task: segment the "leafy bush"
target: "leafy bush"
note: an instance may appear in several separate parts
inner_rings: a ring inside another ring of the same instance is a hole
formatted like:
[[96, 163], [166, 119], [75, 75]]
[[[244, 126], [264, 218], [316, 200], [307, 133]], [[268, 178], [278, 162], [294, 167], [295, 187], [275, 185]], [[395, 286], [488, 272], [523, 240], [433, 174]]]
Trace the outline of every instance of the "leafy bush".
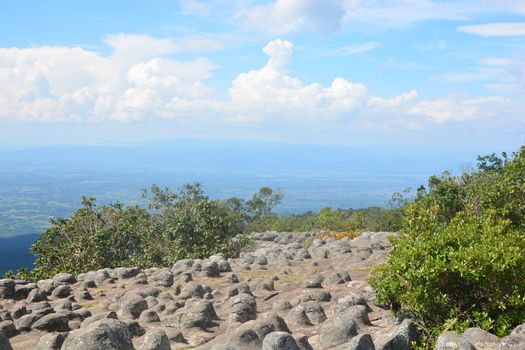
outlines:
[[78, 210], [69, 218], [54, 219], [50, 228], [43, 233], [30, 250], [32, 254], [36, 256], [35, 267], [31, 274], [36, 278], [46, 278], [62, 271], [75, 273], [107, 267], [114, 267], [125, 264], [135, 256], [141, 253], [140, 246], [143, 234], [149, 223], [148, 213], [144, 210], [135, 206], [125, 207], [118, 203], [107, 206], [97, 206], [94, 198], [83, 198], [83, 208]]
[[32, 271], [20, 270], [18, 274], [10, 273], [6, 276], [14, 276], [28, 280], [43, 279], [60, 272], [69, 272], [75, 274], [107, 267], [112, 268], [119, 266], [138, 266], [142, 267], [167, 266], [182, 258], [204, 258], [217, 253], [222, 253], [228, 256], [237, 256], [244, 247], [250, 243], [247, 236], [239, 235], [242, 228], [242, 217], [223, 202], [209, 199], [202, 190], [199, 183], [184, 185], [177, 193], [153, 185], [149, 191], [144, 191], [144, 197], [148, 202], [148, 209], [137, 206], [125, 206], [119, 203], [99, 206], [93, 198], [83, 198], [83, 208], [78, 210], [69, 218], [54, 219], [51, 226], [36, 242], [29, 250], [36, 256], [35, 267]]
[[455, 328], [459, 330], [468, 326], [478, 326], [502, 336], [525, 319], [525, 227], [525, 146], [510, 159], [505, 158], [494, 160], [494, 156], [480, 157], [478, 170], [455, 177], [448, 173], [430, 178], [428, 192], [421, 187], [414, 202], [404, 207], [405, 220], [400, 236], [392, 239], [393, 248], [389, 261], [373, 270], [370, 282], [377, 292], [380, 301], [401, 312], [408, 313], [417, 319], [430, 339], [444, 328]]
[[145, 239], [142, 245], [144, 253], [132, 259], [142, 266], [146, 265], [167, 266], [183, 258], [204, 258], [217, 253], [222, 253], [228, 256], [233, 256], [237, 246], [232, 239], [241, 231], [241, 224], [239, 216], [225, 204], [219, 201], [211, 200], [204, 194], [200, 184], [187, 184], [177, 193], [171, 193], [168, 189], [162, 190], [157, 187], [152, 187], [150, 198], [148, 192], [144, 192], [144, 196], [149, 199], [150, 207], [157, 212], [151, 216], [149, 227], [145, 234]]

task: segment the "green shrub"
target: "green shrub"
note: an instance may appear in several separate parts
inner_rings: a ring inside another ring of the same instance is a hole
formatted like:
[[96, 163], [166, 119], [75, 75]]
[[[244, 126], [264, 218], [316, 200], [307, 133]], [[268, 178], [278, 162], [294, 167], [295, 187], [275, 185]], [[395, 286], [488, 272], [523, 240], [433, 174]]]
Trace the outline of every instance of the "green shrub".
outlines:
[[200, 183], [184, 185], [177, 193], [153, 185], [149, 191], [144, 191], [144, 197], [148, 202], [148, 208], [136, 206], [125, 206], [120, 203], [98, 206], [93, 198], [84, 198], [82, 208], [74, 212], [70, 218], [54, 219], [49, 227], [29, 250], [36, 256], [35, 266], [32, 271], [20, 270], [16, 273], [5, 274], [9, 276], [31, 280], [47, 278], [59, 272], [68, 272], [74, 274], [107, 267], [112, 268], [120, 266], [138, 266], [142, 267], [167, 266], [182, 258], [205, 258], [213, 254], [222, 253], [229, 257], [238, 256], [241, 250], [251, 243], [246, 235], [238, 235], [242, 229], [242, 219], [239, 214], [222, 202], [209, 199], [201, 189]]
[[458, 178], [446, 173], [440, 177], [432, 176], [429, 181], [429, 190], [420, 189], [414, 203], [406, 205], [404, 209], [405, 220], [400, 236], [391, 240], [393, 249], [388, 262], [376, 268], [371, 275], [370, 282], [377, 292], [380, 301], [389, 305], [397, 311], [410, 314], [417, 320], [430, 338], [445, 328], [462, 329], [468, 326], [478, 326], [502, 336], [525, 320], [525, 200], [525, 148], [521, 148], [512, 159], [501, 160], [501, 167], [492, 167], [481, 163], [478, 171], [464, 174]]
[[36, 278], [46, 278], [60, 272], [66, 271], [75, 274], [104, 267], [114, 267], [125, 264], [136, 255], [140, 253], [140, 245], [144, 231], [149, 223], [149, 217], [146, 211], [135, 206], [125, 207], [118, 203], [106, 206], [97, 206], [93, 198], [83, 198], [84, 207], [78, 210], [69, 218], [55, 219], [49, 229], [45, 231], [30, 249], [31, 253], [36, 256], [35, 267], [31, 273]]

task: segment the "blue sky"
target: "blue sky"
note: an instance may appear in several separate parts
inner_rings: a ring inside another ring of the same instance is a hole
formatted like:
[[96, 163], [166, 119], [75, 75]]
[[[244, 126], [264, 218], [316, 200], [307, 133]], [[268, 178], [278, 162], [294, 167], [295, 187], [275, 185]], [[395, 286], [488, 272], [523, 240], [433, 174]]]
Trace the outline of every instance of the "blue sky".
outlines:
[[283, 0], [261, 1], [250, 0], [32, 1], [0, 1], [0, 147], [27, 147], [60, 143], [101, 144], [130, 144], [181, 137], [188, 138], [277, 141], [295, 143], [428, 146], [466, 147], [482, 151], [514, 149], [525, 142], [525, 2], [513, 0], [383, 0]]

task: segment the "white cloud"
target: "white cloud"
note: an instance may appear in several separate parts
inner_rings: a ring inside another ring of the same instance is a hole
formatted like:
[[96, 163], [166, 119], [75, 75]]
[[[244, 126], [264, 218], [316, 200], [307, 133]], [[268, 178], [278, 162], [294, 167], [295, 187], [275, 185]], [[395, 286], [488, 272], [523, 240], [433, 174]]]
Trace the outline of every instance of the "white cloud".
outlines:
[[475, 99], [465, 99], [452, 96], [428, 101], [421, 101], [409, 110], [409, 114], [421, 116], [427, 118], [431, 121], [438, 123], [444, 123], [450, 121], [466, 121], [476, 119], [480, 119], [495, 116], [494, 107], [499, 108], [511, 101], [505, 98], [492, 96]]
[[491, 23], [475, 25], [461, 26], [457, 28], [457, 30], [464, 33], [486, 37], [506, 37], [525, 36], [525, 22], [501, 22], [499, 23]]
[[368, 97], [365, 85], [352, 83], [342, 78], [335, 78], [330, 86], [325, 87], [317, 83], [305, 85], [300, 80], [285, 73], [284, 69], [288, 60], [291, 56], [293, 49], [292, 43], [278, 39], [269, 43], [263, 50], [269, 57], [268, 63], [259, 70], [253, 70], [249, 72], [240, 74], [233, 82], [229, 92], [231, 99], [232, 106], [243, 114], [250, 113], [257, 113], [265, 118], [283, 117], [308, 119], [323, 118], [333, 118], [345, 114], [357, 112], [366, 102]]
[[214, 67], [209, 61], [202, 59], [185, 62], [160, 57], [176, 52], [178, 48], [175, 41], [166, 39], [157, 39], [145, 36], [136, 36], [114, 35], [106, 39], [113, 51], [109, 57], [80, 48], [54, 47], [40, 47], [0, 49], [0, 86], [5, 93], [0, 95], [0, 118], [13, 118], [25, 120], [55, 121], [89, 119], [141, 119], [154, 116], [157, 111], [161, 114], [166, 107], [166, 98], [174, 93], [184, 96], [205, 96], [209, 91], [201, 82], [209, 76]]
[[412, 90], [410, 91], [388, 99], [377, 97], [371, 97], [369, 100], [369, 104], [373, 106], [383, 106], [394, 107], [398, 106], [405, 105], [410, 102], [417, 98], [418, 95], [416, 90]]
[[200, 17], [204, 17], [208, 16], [210, 9], [210, 7], [202, 2], [198, 0], [179, 0], [180, 5], [182, 14], [200, 16]]
[[[497, 115], [508, 101], [497, 97], [473, 98], [450, 96], [422, 101], [415, 90], [406, 91], [392, 97], [373, 96], [364, 84], [353, 82], [343, 77], [337, 77], [329, 84], [305, 83], [285, 70], [293, 54], [293, 43], [280, 39], [271, 41], [262, 50], [269, 58], [262, 67], [241, 73], [232, 81], [226, 98], [206, 84], [216, 66], [204, 57], [182, 62], [171, 57], [179, 50], [175, 40], [135, 36], [130, 38], [120, 35], [108, 37], [113, 51], [108, 57], [82, 48], [43, 47], [0, 49], [0, 89], [5, 92], [0, 95], [0, 119], [10, 119], [49, 122], [57, 122], [67, 120], [85, 122], [107, 120], [126, 122], [149, 119], [167, 119], [195, 126], [204, 125], [235, 124], [243, 127], [252, 124], [271, 127], [302, 125], [359, 127], [365, 125], [391, 130], [401, 128], [418, 129], [432, 124], [453, 121], [465, 121]], [[136, 38], [136, 47], [132, 38]]]
[[[246, 1], [238, 1], [242, 6], [241, 10], [236, 13], [235, 18], [248, 28], [260, 30], [273, 35], [301, 31], [314, 31], [325, 34], [335, 32], [343, 28], [360, 32], [375, 32], [393, 29], [403, 29], [425, 21], [439, 20], [446, 21], [469, 21], [490, 14], [525, 14], [525, 6], [521, 1], [511, 0], [501, 0], [496, 2], [491, 0], [329, 0], [322, 1], [315, 0], [273, 0], [268, 2]], [[446, 48], [443, 42], [432, 44], [431, 50]], [[508, 33], [514, 32], [509, 28], [503, 28]], [[464, 26], [465, 30], [469, 30], [469, 26]]]
[[468, 19], [467, 13], [469, 8], [472, 9], [472, 6], [467, 7], [459, 1], [443, 1], [417, 0], [344, 0], [345, 10], [346, 10], [345, 21], [351, 28], [360, 31], [371, 31], [384, 30], [392, 28], [403, 28], [419, 22], [430, 20], [463, 20]]
[[515, 62], [513, 59], [497, 57], [486, 57], [479, 60], [482, 65], [497, 66], [506, 66], [514, 64]]
[[324, 56], [348, 56], [355, 55], [370, 51], [376, 48], [380, 45], [378, 42], [367, 42], [357, 45], [346, 46], [341, 48], [331, 50], [327, 50], [321, 53]]
[[325, 34], [339, 30], [345, 12], [341, 0], [276, 0], [264, 5], [258, 5], [251, 7], [245, 7], [236, 14], [236, 18], [240, 20], [244, 26], [255, 29], [260, 29], [271, 34], [279, 34], [304, 30], [314, 31]]

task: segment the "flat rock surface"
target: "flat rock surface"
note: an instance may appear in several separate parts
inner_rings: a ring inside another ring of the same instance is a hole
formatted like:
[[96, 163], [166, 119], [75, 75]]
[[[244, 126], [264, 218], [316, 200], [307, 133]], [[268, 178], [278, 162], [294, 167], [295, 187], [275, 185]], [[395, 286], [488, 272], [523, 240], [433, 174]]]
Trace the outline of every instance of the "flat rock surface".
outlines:
[[[386, 349], [394, 340], [403, 342], [407, 334], [406, 323], [399, 324], [390, 312], [374, 304], [375, 293], [366, 281], [371, 268], [387, 259], [389, 251], [388, 233], [364, 233], [354, 239], [316, 239], [317, 233], [288, 233], [266, 232], [251, 234], [254, 241], [253, 247], [236, 259], [226, 259], [219, 255], [203, 260], [181, 260], [172, 267], [147, 269], [129, 268], [105, 269], [74, 276], [62, 274], [36, 284], [3, 280], [4, 298], [0, 300], [0, 321], [12, 321], [16, 324], [16, 318], [25, 317], [27, 326], [23, 331], [9, 329], [9, 340], [14, 350], [36, 349], [40, 339], [45, 335], [60, 333], [69, 347], [82, 339], [96, 338], [95, 329], [104, 334], [108, 343], [116, 333], [120, 341], [111, 348], [129, 348], [129, 343], [136, 349], [167, 349], [168, 342], [171, 349], [336, 349], [365, 348]], [[26, 298], [14, 297], [12, 291], [15, 285], [28, 285]], [[105, 328], [96, 327], [101, 321]]]

